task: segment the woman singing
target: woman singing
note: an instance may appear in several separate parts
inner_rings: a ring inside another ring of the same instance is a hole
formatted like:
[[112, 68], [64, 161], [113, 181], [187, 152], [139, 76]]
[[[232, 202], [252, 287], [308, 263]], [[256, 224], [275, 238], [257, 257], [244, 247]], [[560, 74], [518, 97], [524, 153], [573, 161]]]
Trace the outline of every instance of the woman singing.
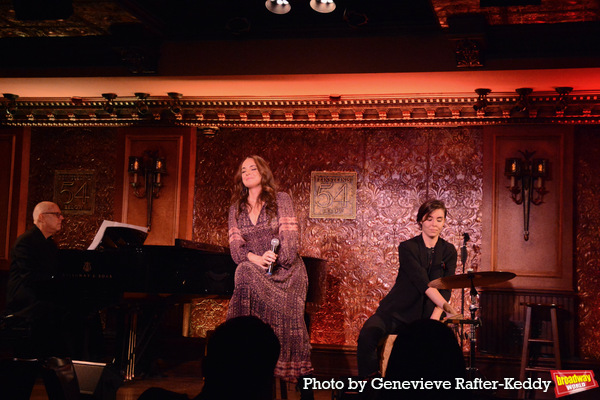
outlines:
[[[313, 399], [312, 391], [303, 390], [302, 379], [313, 372], [310, 360], [310, 342], [304, 319], [305, 303], [308, 281], [305, 266], [298, 253], [299, 243], [298, 225], [291, 198], [287, 193], [278, 192], [271, 170], [263, 158], [253, 155], [242, 162], [234, 179], [235, 187], [229, 214], [229, 241], [232, 258], [237, 265], [235, 276], [235, 289], [228, 309], [227, 318], [248, 315], [257, 316], [272, 327], [281, 343], [281, 351], [275, 370], [275, 376], [289, 380], [298, 380], [302, 399]], [[280, 242], [275, 252], [272, 247], [273, 238]]]

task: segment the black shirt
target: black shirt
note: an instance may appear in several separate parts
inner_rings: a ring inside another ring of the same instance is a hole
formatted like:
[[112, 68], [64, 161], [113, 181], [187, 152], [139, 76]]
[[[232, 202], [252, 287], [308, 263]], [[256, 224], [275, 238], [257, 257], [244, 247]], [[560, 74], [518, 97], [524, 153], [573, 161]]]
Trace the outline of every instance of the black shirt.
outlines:
[[[457, 253], [454, 246], [440, 237], [433, 249], [427, 248], [421, 235], [402, 242], [399, 246], [399, 269], [397, 278], [393, 287], [385, 298], [381, 300], [377, 313], [383, 313], [405, 323], [409, 323], [418, 319], [430, 317], [435, 307], [434, 303], [425, 295], [429, 282], [438, 278], [454, 275], [457, 261]], [[448, 301], [451, 294], [451, 290], [439, 290], [443, 297]]]
[[46, 239], [38, 227], [34, 226], [19, 237], [11, 251], [9, 276], [7, 286], [7, 311], [28, 319], [39, 307], [42, 302], [51, 301], [52, 295], [48, 292], [49, 282], [56, 274], [57, 266], [58, 249], [51, 237]]

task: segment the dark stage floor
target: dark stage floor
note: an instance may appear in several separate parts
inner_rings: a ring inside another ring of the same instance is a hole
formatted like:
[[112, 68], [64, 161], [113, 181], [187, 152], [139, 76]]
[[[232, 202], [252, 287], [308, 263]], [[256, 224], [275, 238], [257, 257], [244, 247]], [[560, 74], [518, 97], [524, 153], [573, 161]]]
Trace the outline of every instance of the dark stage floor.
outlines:
[[[202, 389], [203, 382], [198, 373], [200, 366], [199, 362], [190, 362], [171, 367], [166, 367], [161, 371], [163, 376], [138, 379], [124, 383], [118, 390], [116, 400], [136, 400], [147, 389], [151, 387], [160, 387], [165, 389], [187, 394], [191, 398], [197, 395]], [[35, 386], [30, 400], [48, 400], [43, 382], [40, 378]], [[330, 400], [333, 393], [329, 390], [319, 390], [315, 392], [315, 400]], [[299, 400], [299, 393], [293, 388], [288, 388], [287, 395], [288, 400]]]

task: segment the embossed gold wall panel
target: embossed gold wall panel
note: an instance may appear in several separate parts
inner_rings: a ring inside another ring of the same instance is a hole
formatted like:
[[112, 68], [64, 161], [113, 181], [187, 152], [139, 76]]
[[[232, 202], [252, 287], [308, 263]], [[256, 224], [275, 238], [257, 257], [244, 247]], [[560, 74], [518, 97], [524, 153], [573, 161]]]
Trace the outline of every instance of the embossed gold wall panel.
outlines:
[[[481, 128], [424, 129], [222, 129], [215, 137], [199, 137], [194, 218], [194, 240], [227, 246], [227, 218], [232, 178], [239, 163], [247, 155], [260, 154], [269, 161], [282, 190], [292, 194], [301, 227], [302, 255], [327, 259], [328, 266], [326, 299], [312, 320], [311, 337], [314, 343], [353, 345], [364, 322], [375, 310], [379, 301], [393, 285], [398, 270], [398, 243], [419, 233], [415, 220], [416, 211], [421, 202], [430, 197], [442, 198], [449, 205], [450, 212], [443, 236], [458, 247], [462, 242], [462, 232], [468, 232], [473, 240], [469, 244], [470, 258], [467, 265], [477, 267], [480, 258], [482, 183], [482, 145]], [[358, 177], [356, 220], [312, 219], [308, 218], [311, 171], [354, 171]], [[459, 291], [453, 301], [459, 305]]]
[[[354, 345], [359, 328], [394, 282], [397, 268], [397, 243], [419, 232], [413, 220], [418, 204], [426, 195], [439, 196], [447, 202], [451, 212], [443, 235], [457, 246], [462, 245], [462, 232], [470, 233], [468, 266], [479, 267], [481, 263], [483, 188], [483, 140], [481, 127], [453, 128], [301, 129], [293, 128], [267, 129], [223, 129], [214, 137], [198, 135], [193, 221], [193, 240], [227, 246], [226, 224], [232, 177], [241, 159], [248, 154], [260, 153], [270, 161], [283, 190], [292, 193], [302, 229], [302, 254], [327, 259], [329, 263], [326, 297], [312, 321], [311, 336], [313, 343]], [[57, 238], [61, 247], [84, 248], [90, 243], [102, 219], [113, 219], [115, 182], [115, 150], [120, 145], [114, 128], [32, 128], [27, 226], [31, 225], [30, 216], [35, 202], [52, 197], [54, 169], [95, 169], [99, 172], [96, 197], [96, 215], [69, 217]], [[577, 343], [580, 356], [600, 359], [600, 232], [600, 203], [597, 196], [600, 190], [600, 127], [582, 127], [575, 128], [575, 167], [574, 252], [576, 289], [578, 293]], [[308, 216], [310, 174], [312, 170], [356, 171], [358, 175], [358, 211], [356, 221], [310, 220]], [[459, 291], [454, 291], [453, 302], [460, 304]]]
[[43, 200], [52, 200], [54, 191], [54, 174], [56, 170], [95, 170], [97, 176], [95, 199], [95, 215], [80, 215], [66, 216], [62, 231], [55, 236], [61, 247], [84, 249], [90, 245], [96, 232], [104, 219], [113, 220], [115, 187], [121, 183], [115, 180], [116, 173], [117, 141], [116, 128], [79, 128], [38, 128], [32, 129], [31, 138], [31, 157], [27, 221], [27, 227], [32, 226], [31, 213], [35, 204]]
[[600, 192], [600, 167], [598, 163], [600, 159], [600, 129], [596, 127], [583, 127], [576, 137], [575, 146], [576, 162], [575, 166], [576, 186], [575, 203], [575, 263], [576, 285], [579, 296], [578, 327], [579, 349], [581, 356], [600, 359], [600, 226], [600, 202], [598, 197]]

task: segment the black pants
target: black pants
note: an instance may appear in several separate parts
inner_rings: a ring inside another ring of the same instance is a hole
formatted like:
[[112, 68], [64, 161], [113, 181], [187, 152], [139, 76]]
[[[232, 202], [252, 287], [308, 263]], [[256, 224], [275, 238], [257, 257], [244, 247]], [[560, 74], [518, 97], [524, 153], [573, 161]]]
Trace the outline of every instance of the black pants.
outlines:
[[377, 312], [366, 321], [361, 330], [358, 338], [357, 349], [357, 358], [359, 377], [363, 378], [378, 372], [380, 365], [378, 350], [380, 344], [388, 335], [397, 333], [401, 329], [406, 326], [406, 323], [392, 317]]

